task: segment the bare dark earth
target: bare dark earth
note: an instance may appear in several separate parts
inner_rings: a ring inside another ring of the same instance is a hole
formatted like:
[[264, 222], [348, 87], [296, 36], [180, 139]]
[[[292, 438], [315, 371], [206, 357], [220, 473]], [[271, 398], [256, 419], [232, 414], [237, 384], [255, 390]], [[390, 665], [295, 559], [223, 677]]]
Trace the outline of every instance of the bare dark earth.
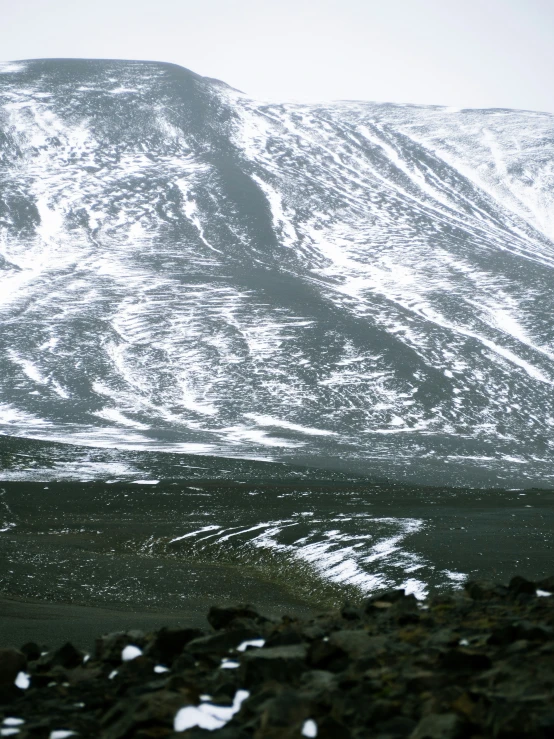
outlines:
[[[29, 638], [51, 646], [68, 637], [80, 647], [89, 647], [96, 634], [130, 627], [148, 629], [177, 624], [205, 625], [204, 615], [213, 603], [254, 602], [271, 616], [284, 612], [305, 616], [340, 603], [347, 597], [358, 602], [380, 583], [393, 588], [412, 581], [431, 592], [449, 591], [470, 576], [505, 582], [515, 572], [538, 581], [552, 570], [553, 550], [554, 496], [551, 491], [460, 490], [357, 483], [292, 482], [260, 484], [194, 480], [193, 484], [162, 482], [155, 486], [144, 485], [60, 482], [56, 483], [2, 482], [0, 500], [6, 522], [0, 535], [0, 646], [19, 644]], [[398, 521], [421, 522], [394, 541]], [[316, 560], [302, 558], [309, 547], [325, 546]], [[251, 538], [278, 529], [271, 544]], [[353, 561], [358, 581], [348, 579]], [[342, 557], [338, 574], [332, 557]], [[449, 579], [445, 573], [455, 573], [459, 580]]]

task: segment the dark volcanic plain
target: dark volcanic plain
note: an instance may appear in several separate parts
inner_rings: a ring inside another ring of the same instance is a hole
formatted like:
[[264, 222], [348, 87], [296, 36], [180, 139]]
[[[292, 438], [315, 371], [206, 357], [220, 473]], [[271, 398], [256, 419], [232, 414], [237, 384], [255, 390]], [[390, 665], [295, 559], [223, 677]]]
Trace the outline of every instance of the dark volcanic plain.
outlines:
[[356, 601], [377, 587], [407, 586], [417, 593], [450, 590], [472, 575], [503, 582], [515, 572], [536, 579], [546, 577], [553, 566], [554, 493], [547, 490], [459, 490], [361, 482], [231, 482], [192, 480], [190, 485], [166, 481], [156, 485], [56, 482], [52, 483], [2, 482], [0, 500], [12, 524], [0, 537], [1, 576], [0, 645], [12, 645], [31, 639], [52, 645], [67, 637], [80, 646], [89, 646], [98, 633], [124, 627], [159, 627], [167, 623], [202, 625], [208, 606], [239, 601], [255, 602], [272, 616], [285, 612], [304, 615], [341, 602], [346, 596]]

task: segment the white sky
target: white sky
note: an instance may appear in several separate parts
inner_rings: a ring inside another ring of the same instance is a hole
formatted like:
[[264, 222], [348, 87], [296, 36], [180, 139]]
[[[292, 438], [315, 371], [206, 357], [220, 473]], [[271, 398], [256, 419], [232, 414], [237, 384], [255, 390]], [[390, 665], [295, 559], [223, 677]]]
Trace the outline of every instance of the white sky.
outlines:
[[0, 57], [6, 60], [52, 57], [143, 59], [174, 62], [204, 75], [217, 77], [257, 98], [283, 100], [356, 99], [469, 107], [504, 107], [554, 111], [554, 0], [155, 0], [0, 0]]

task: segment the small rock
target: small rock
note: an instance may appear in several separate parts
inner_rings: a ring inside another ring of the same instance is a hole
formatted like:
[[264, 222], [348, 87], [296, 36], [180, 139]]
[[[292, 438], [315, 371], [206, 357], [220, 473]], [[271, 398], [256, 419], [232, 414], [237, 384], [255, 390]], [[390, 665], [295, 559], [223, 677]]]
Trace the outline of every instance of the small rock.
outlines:
[[20, 651], [25, 655], [28, 661], [35, 661], [39, 659], [41, 655], [41, 649], [37, 643], [33, 642], [27, 642], [22, 646]]
[[52, 683], [60, 684], [67, 681], [68, 677], [68, 674], [65, 668], [60, 665], [52, 665], [50, 662], [51, 666], [50, 669], [37, 671], [33, 674], [33, 685], [37, 687], [45, 687]]
[[212, 655], [218, 657], [227, 654], [230, 650], [235, 649], [244, 641], [256, 639], [260, 636], [258, 631], [254, 631], [241, 629], [224, 631], [213, 635], [200, 637], [189, 642], [186, 647], [187, 651], [194, 655], [200, 656], [205, 655]]
[[192, 654], [186, 653], [188, 652], [184, 652], [172, 663], [172, 670], [177, 671], [182, 671], [186, 670], [193, 669], [195, 665], [195, 659]]
[[112, 664], [120, 664], [122, 651], [128, 644], [133, 644], [140, 648], [144, 646], [146, 642], [144, 633], [137, 630], [127, 632], [116, 632], [101, 637], [96, 640], [96, 658]]
[[138, 736], [141, 729], [155, 726], [160, 728], [153, 736], [168, 736], [171, 732], [175, 714], [184, 705], [183, 696], [169, 691], [157, 691], [157, 692], [141, 696], [135, 699], [123, 699], [104, 715], [101, 721], [103, 729], [99, 734], [104, 739], [121, 739]]
[[444, 714], [431, 714], [422, 718], [414, 730], [410, 735], [410, 739], [456, 739], [462, 736], [462, 724], [461, 719], [455, 714], [449, 712]]
[[[398, 715], [401, 709], [401, 705], [399, 701], [395, 701], [388, 699], [379, 698], [371, 700], [367, 700], [365, 706], [367, 718], [369, 722], [375, 724], [386, 721], [393, 718]], [[379, 681], [378, 687], [381, 687], [382, 683]]]
[[537, 589], [539, 589], [547, 592], [554, 593], [554, 576], [550, 576], [541, 580], [536, 583]]
[[485, 654], [461, 648], [463, 649], [451, 649], [442, 654], [440, 660], [441, 665], [446, 669], [479, 671], [489, 669], [492, 663], [489, 657]]
[[359, 608], [355, 606], [348, 602], [345, 602], [342, 607], [341, 611], [341, 615], [343, 619], [348, 620], [358, 620], [362, 617], [363, 611]]
[[324, 640], [318, 640], [310, 645], [307, 656], [307, 660], [309, 665], [317, 670], [322, 670], [334, 672], [340, 671], [346, 668], [348, 661], [345, 651], [339, 646]]
[[328, 715], [321, 719], [318, 719], [317, 724], [318, 733], [317, 734], [317, 739], [351, 739], [352, 734], [349, 728], [342, 722], [331, 715]]
[[173, 629], [163, 628], [158, 633], [146, 653], [164, 664], [171, 664], [182, 652], [185, 646], [195, 639], [203, 637], [203, 631], [195, 628]]
[[332, 633], [329, 638], [329, 644], [337, 647], [345, 653], [351, 659], [356, 659], [370, 651], [383, 651], [386, 643], [386, 637], [369, 637], [365, 631], [353, 630], [343, 630]]
[[218, 630], [230, 627], [235, 619], [242, 618], [252, 619], [256, 622], [267, 622], [266, 618], [260, 615], [254, 606], [246, 604], [228, 607], [220, 607], [214, 606], [209, 609], [207, 620], [214, 629]]
[[276, 626], [268, 632], [265, 647], [281, 646], [305, 643], [308, 639], [298, 623], [284, 623]]
[[433, 646], [437, 647], [446, 646], [454, 646], [459, 643], [460, 639], [459, 633], [450, 628], [442, 628], [430, 634], [428, 643]]
[[70, 669], [81, 665], [83, 660], [83, 653], [78, 650], [71, 642], [68, 642], [52, 654], [52, 665], [59, 665], [65, 668]]
[[440, 685], [443, 680], [442, 676], [436, 672], [432, 671], [412, 668], [410, 668], [403, 671], [402, 676], [408, 690], [419, 693], [433, 689]]
[[537, 587], [535, 583], [531, 582], [520, 576], [516, 576], [511, 579], [508, 588], [510, 594], [515, 596], [522, 595], [535, 595]]
[[11, 648], [0, 649], [0, 686], [6, 686], [13, 685], [18, 673], [24, 671], [27, 665], [27, 658], [21, 651]]
[[247, 689], [268, 681], [289, 682], [296, 683], [303, 672], [308, 669], [306, 664], [307, 650], [304, 645], [292, 645], [288, 646], [255, 649], [245, 652], [242, 658], [241, 676]]
[[493, 630], [487, 642], [492, 645], [506, 645], [520, 640], [545, 642], [554, 638], [554, 630], [546, 625], [533, 623], [526, 620], [522, 620], [500, 625]]
[[337, 690], [337, 678], [332, 672], [323, 670], [310, 670], [302, 674], [300, 689], [303, 694], [313, 699], [322, 697], [326, 694]]
[[313, 641], [318, 639], [322, 639], [325, 635], [325, 630], [319, 626], [315, 625], [310, 625], [302, 628], [301, 632], [306, 641]]
[[500, 598], [505, 597], [508, 592], [508, 589], [490, 582], [484, 581], [469, 581], [464, 584], [464, 589], [468, 596], [474, 600], [488, 600], [492, 598]]
[[391, 605], [396, 602], [403, 599], [405, 596], [405, 590], [403, 589], [385, 591], [376, 594], [365, 601], [364, 607], [367, 613], [377, 604], [387, 604]]
[[416, 721], [410, 717], [402, 716], [395, 716], [385, 721], [379, 722], [375, 727], [375, 731], [387, 737], [408, 737], [414, 730], [416, 726]]
[[295, 690], [285, 689], [276, 696], [265, 703], [261, 712], [260, 733], [264, 733], [269, 727], [286, 727], [302, 723], [310, 716], [310, 703]]

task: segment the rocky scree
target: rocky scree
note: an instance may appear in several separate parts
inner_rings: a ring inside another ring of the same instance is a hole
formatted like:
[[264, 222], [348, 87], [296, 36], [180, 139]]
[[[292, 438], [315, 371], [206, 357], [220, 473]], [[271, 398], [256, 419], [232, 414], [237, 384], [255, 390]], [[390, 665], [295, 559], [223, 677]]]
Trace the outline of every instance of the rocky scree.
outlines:
[[485, 582], [467, 582], [463, 591], [436, 595], [422, 602], [400, 590], [384, 592], [363, 602], [304, 621], [284, 615], [280, 622], [263, 617], [253, 606], [213, 607], [209, 613], [210, 632], [191, 628], [109, 634], [98, 639], [94, 655], [85, 655], [69, 643], [56, 650], [46, 650], [30, 642], [19, 649], [0, 649], [0, 736], [63, 738], [68, 736], [101, 737], [106, 739], [217, 736], [223, 739], [291, 739], [302, 736], [323, 739], [402, 739], [443, 739], [495, 737], [505, 739], [554, 737], [554, 597], [554, 577], [535, 583], [516, 576], [507, 587]]

